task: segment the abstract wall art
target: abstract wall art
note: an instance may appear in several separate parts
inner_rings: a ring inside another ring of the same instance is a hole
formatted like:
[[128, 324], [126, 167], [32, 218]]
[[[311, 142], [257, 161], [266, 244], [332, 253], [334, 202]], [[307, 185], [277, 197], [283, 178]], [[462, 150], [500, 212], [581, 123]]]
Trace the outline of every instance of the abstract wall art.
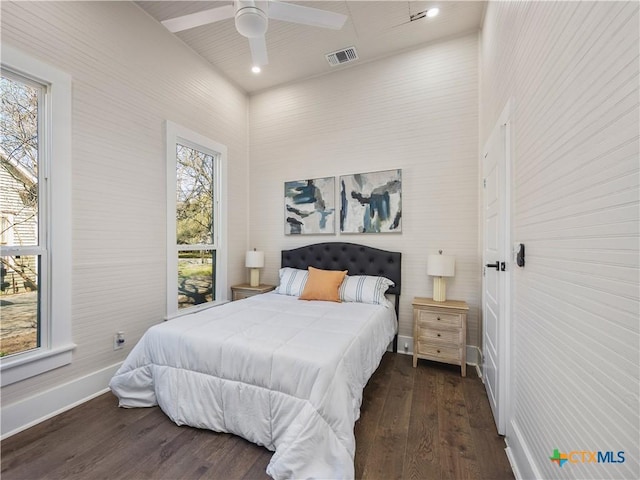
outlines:
[[335, 176], [315, 179], [285, 182], [285, 234], [335, 234]]
[[401, 169], [340, 176], [340, 232], [345, 233], [380, 233], [401, 232], [402, 207], [401, 203]]

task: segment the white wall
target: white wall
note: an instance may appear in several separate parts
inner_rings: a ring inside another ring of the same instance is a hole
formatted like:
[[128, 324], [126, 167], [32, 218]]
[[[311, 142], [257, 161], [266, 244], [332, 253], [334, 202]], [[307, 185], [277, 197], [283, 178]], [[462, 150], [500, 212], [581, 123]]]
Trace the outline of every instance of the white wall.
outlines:
[[[250, 104], [250, 246], [266, 250], [266, 264], [262, 278], [276, 284], [281, 249], [322, 241], [348, 241], [403, 252], [403, 280], [400, 313], [400, 335], [412, 335], [412, 300], [414, 296], [432, 296], [432, 281], [426, 274], [426, 257], [439, 249], [456, 256], [456, 276], [447, 283], [448, 298], [466, 300], [470, 305], [468, 341], [476, 346], [480, 275], [477, 262], [478, 223], [477, 218], [478, 39], [476, 34], [409, 51], [379, 61], [353, 66], [328, 75], [277, 88], [251, 96]], [[402, 197], [403, 209], [402, 234], [284, 236], [284, 181], [296, 180], [381, 170], [401, 168], [403, 185]]]
[[[70, 74], [73, 82], [73, 213], [73, 274], [72, 283], [73, 339], [77, 346], [72, 365], [2, 388], [3, 432], [6, 424], [5, 411], [20, 402], [69, 382], [77, 382], [120, 362], [148, 327], [162, 320], [165, 313], [166, 285], [166, 218], [164, 120], [169, 119], [226, 145], [229, 153], [229, 201], [241, 215], [229, 215], [229, 282], [234, 283], [245, 280], [243, 262], [247, 236], [245, 212], [248, 208], [246, 179], [248, 174], [247, 129], [247, 97], [137, 6], [128, 2], [2, 2], [2, 43], [10, 44]], [[113, 335], [118, 330], [126, 331], [128, 348], [113, 352]], [[63, 395], [61, 402], [73, 400]]]
[[[487, 10], [481, 40], [481, 108], [480, 139], [483, 144], [507, 101], [513, 99], [514, 202], [513, 239], [526, 245], [526, 268], [515, 270], [512, 327], [512, 410], [506, 438], [519, 470], [525, 478], [638, 478], [639, 406], [639, 341], [638, 168], [639, 96], [638, 85], [639, 23], [637, 2], [491, 2]], [[549, 460], [555, 448], [565, 453], [575, 450], [625, 451], [626, 462], [618, 464], [567, 464], [560, 468]]]

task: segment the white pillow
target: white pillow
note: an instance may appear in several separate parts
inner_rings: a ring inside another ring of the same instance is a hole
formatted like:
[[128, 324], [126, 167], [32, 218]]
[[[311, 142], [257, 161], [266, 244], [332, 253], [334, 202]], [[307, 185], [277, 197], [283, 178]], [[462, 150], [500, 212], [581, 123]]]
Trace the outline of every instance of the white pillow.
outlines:
[[276, 290], [277, 293], [285, 295], [300, 296], [306, 284], [308, 277], [308, 271], [289, 267], [284, 267], [279, 270], [279, 275], [280, 283]]
[[389, 301], [385, 298], [385, 293], [389, 287], [394, 285], [394, 282], [384, 277], [374, 276], [346, 276], [339, 290], [339, 296], [341, 301], [346, 302], [355, 302], [373, 304], [389, 305]]

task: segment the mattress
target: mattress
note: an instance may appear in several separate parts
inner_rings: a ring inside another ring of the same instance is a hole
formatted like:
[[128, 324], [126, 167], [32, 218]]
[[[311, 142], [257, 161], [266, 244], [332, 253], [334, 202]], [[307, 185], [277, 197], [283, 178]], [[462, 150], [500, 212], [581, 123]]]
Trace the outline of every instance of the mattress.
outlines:
[[386, 306], [357, 303], [309, 302], [290, 296], [268, 293], [181, 317], [150, 328], [136, 345], [110, 382], [110, 387], [122, 407], [145, 407], [157, 405], [177, 424], [236, 434], [275, 452], [266, 472], [274, 478], [353, 478], [355, 446], [354, 425], [359, 416], [364, 386], [377, 367], [397, 329], [395, 310]]

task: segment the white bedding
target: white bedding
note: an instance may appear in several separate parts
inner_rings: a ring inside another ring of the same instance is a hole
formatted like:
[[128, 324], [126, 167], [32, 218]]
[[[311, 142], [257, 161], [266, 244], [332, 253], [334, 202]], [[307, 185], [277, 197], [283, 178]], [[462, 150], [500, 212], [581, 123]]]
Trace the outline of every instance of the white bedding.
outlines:
[[110, 387], [123, 407], [144, 407], [158, 405], [175, 423], [236, 434], [275, 452], [266, 472], [274, 478], [353, 478], [355, 445], [354, 425], [359, 416], [363, 388], [376, 368], [396, 331], [396, 311], [385, 306], [358, 303], [308, 302], [290, 296], [268, 293], [178, 318], [150, 328], [135, 347], [110, 382]]

